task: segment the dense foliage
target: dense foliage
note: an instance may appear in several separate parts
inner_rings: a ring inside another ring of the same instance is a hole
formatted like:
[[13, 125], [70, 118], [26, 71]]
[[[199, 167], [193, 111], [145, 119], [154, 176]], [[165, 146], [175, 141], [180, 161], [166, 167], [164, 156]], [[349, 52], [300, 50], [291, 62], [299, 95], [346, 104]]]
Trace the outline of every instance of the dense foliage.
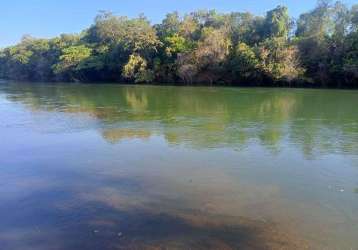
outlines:
[[96, 17], [93, 25], [79, 34], [65, 34], [52, 39], [36, 39], [26, 35], [19, 44], [0, 50], [0, 78], [31, 81], [132, 82], [138, 83], [153, 82], [163, 83], [239, 85], [330, 87], [358, 87], [358, 4], [349, 8], [340, 2], [332, 3], [326, 0], [320, 0], [314, 10], [303, 14], [296, 20], [290, 18], [287, 7], [280, 6], [267, 12], [265, 16], [256, 16], [249, 13], [234, 12], [227, 14], [221, 14], [214, 11], [198, 11], [182, 16], [175, 12], [168, 14], [160, 24], [153, 25], [143, 16], [132, 19], [103, 12]]

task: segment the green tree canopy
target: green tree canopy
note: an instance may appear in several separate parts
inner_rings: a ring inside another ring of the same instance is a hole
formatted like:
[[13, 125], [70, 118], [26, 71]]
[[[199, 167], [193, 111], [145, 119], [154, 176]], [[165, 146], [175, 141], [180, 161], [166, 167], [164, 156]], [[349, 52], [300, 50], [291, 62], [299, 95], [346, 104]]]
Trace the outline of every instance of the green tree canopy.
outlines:
[[300, 15], [298, 19], [294, 22], [285, 6], [278, 6], [261, 16], [246, 12], [220, 13], [214, 10], [200, 10], [182, 15], [177, 12], [168, 13], [161, 23], [154, 25], [143, 15], [133, 18], [115, 15], [109, 12], [100, 12], [91, 26], [78, 34], [64, 34], [51, 39], [37, 39], [26, 35], [18, 44], [0, 50], [0, 78], [33, 81], [56, 81], [151, 82], [183, 84], [203, 84], [289, 86], [358, 87], [358, 44], [358, 5], [348, 6], [339, 1], [334, 3], [328, 0], [319, 0], [315, 8]]

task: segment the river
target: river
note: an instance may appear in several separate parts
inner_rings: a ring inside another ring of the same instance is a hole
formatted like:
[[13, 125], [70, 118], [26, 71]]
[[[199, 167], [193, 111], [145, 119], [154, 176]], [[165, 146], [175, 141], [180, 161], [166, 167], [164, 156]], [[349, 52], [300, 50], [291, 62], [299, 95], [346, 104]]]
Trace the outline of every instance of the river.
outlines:
[[106, 84], [53, 84], [1, 83], [0, 88], [0, 243], [2, 250], [33, 249], [41, 250], [84, 249], [333, 249], [358, 249], [358, 91], [338, 90], [241, 88], [187, 87], [137, 86]]

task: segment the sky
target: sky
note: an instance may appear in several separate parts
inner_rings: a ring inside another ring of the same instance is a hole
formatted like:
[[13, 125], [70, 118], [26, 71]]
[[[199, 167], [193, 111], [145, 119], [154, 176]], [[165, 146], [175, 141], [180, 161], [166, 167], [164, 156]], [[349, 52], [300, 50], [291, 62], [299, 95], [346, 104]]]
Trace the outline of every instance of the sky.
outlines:
[[[40, 38], [48, 38], [56, 36], [62, 33], [76, 33], [90, 26], [93, 22], [94, 18], [100, 10], [110, 11], [117, 15], [125, 15], [131, 17], [135, 17], [143, 13], [154, 23], [159, 23], [167, 13], [178, 10], [180, 14], [185, 13], [200, 9], [215, 9], [221, 12], [242, 11], [249, 11], [258, 15], [264, 15], [266, 11], [272, 9], [278, 5], [284, 5], [289, 7], [290, 15], [294, 17], [298, 17], [300, 13], [306, 12], [315, 6], [315, 0], [238, 0], [134, 0], [28, 0], [0, 0], [0, 7], [1, 11], [0, 22], [0, 47], [12, 45], [18, 42], [25, 33]], [[343, 0], [344, 3], [350, 5], [358, 2], [358, 0]]]

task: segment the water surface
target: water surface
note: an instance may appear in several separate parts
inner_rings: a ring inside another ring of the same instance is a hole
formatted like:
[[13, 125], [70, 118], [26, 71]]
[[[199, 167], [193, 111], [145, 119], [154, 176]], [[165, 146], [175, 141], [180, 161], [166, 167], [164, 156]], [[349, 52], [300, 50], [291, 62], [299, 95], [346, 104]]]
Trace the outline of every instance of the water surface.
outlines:
[[358, 91], [286, 89], [131, 86], [110, 85], [40, 84], [7, 83], [0, 86], [0, 249], [179, 249], [358, 249]]

